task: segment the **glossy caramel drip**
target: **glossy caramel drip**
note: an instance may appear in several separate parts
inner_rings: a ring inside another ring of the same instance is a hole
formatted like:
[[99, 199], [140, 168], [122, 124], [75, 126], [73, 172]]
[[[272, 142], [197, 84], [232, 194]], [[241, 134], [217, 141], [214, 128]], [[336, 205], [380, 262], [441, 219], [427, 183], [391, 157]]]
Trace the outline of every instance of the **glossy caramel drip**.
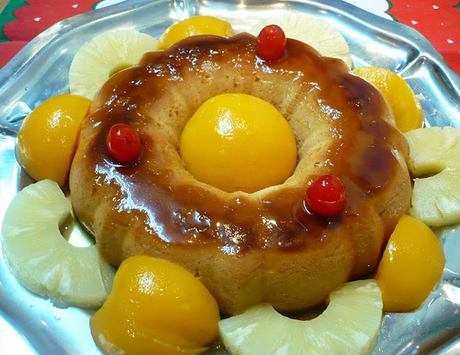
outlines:
[[[390, 114], [379, 92], [371, 85], [350, 73], [342, 61], [320, 56], [306, 44], [288, 39], [286, 54], [280, 61], [266, 62], [255, 55], [256, 38], [246, 33], [228, 39], [206, 36], [188, 38], [161, 52], [153, 52], [145, 55], [139, 66], [118, 73], [107, 82], [93, 104], [90, 124], [97, 134], [88, 147], [85, 158], [94, 175], [93, 189], [109, 185], [113, 194], [107, 197], [113, 201], [112, 212], [129, 215], [132, 220], [140, 220], [148, 234], [165, 242], [186, 245], [190, 248], [213, 246], [230, 255], [237, 255], [260, 249], [298, 250], [311, 247], [355, 222], [358, 216], [366, 216], [374, 207], [369, 201], [383, 192], [400, 166], [394, 150], [406, 149], [396, 130], [384, 117]], [[258, 96], [274, 104], [292, 124], [299, 143], [299, 167], [283, 189], [270, 188], [254, 194], [238, 193], [229, 194], [197, 182], [184, 170], [179, 151], [180, 133], [193, 112], [208, 98], [224, 92], [244, 92]], [[348, 201], [345, 210], [336, 216], [328, 218], [307, 213], [303, 208], [303, 200], [306, 189], [317, 176], [331, 172], [340, 177], [346, 186]], [[128, 166], [121, 166], [114, 161], [105, 148], [105, 140], [109, 128], [118, 121], [132, 124], [140, 133], [143, 151], [138, 161]], [[299, 107], [310, 109], [304, 120], [316, 110], [321, 117], [315, 118], [316, 130], [324, 130], [323, 141], [319, 138], [315, 148], [327, 141], [319, 154], [301, 148], [315, 131], [305, 132]]]

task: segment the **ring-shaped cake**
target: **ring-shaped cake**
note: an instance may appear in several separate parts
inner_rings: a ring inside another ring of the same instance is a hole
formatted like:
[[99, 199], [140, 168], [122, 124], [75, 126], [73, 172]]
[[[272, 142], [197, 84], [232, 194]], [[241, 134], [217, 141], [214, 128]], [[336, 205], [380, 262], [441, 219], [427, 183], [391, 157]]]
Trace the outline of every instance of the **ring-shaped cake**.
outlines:
[[[409, 208], [411, 184], [407, 167], [408, 145], [404, 137], [392, 124], [392, 113], [380, 92], [370, 84], [351, 73], [341, 60], [321, 56], [306, 44], [288, 38], [284, 56], [277, 61], [264, 61], [256, 55], [256, 38], [243, 32], [230, 38], [199, 36], [187, 38], [162, 51], [147, 53], [138, 66], [121, 71], [108, 80], [93, 102], [90, 116], [83, 122], [79, 143], [70, 174], [70, 191], [75, 212], [82, 223], [92, 233], [103, 256], [114, 265], [133, 255], [146, 254], [170, 260], [186, 268], [200, 279], [216, 299], [223, 314], [236, 314], [257, 303], [269, 302], [279, 311], [297, 311], [320, 303], [335, 289], [346, 281], [372, 272], [378, 262], [381, 251], [397, 220]], [[295, 135], [298, 149], [298, 161], [294, 174], [283, 183], [252, 193], [237, 192], [229, 193], [196, 180], [185, 168], [179, 149], [182, 130], [195, 111], [209, 98], [222, 93], [244, 93], [258, 97], [274, 105], [288, 121]], [[342, 212], [330, 217], [309, 213], [304, 207], [305, 191], [316, 179], [325, 174], [334, 174], [342, 180], [347, 194], [347, 203]], [[138, 159], [130, 164], [120, 164], [113, 159], [107, 150], [105, 140], [110, 127], [117, 122], [129, 123], [139, 132], [143, 150]]]

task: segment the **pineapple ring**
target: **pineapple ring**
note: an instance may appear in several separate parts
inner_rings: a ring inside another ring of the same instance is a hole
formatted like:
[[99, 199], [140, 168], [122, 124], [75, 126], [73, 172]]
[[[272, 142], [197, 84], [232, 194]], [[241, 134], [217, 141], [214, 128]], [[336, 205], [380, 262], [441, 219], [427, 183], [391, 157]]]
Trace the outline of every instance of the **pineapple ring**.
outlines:
[[382, 311], [383, 305], [381, 292], [375, 280], [361, 280], [348, 283], [331, 293], [329, 303], [325, 311], [315, 319], [303, 321], [289, 318], [275, 311], [271, 305], [264, 304], [253, 307], [242, 314], [229, 318], [219, 321], [219, 333], [228, 351], [232, 354], [246, 355], [257, 354], [284, 354], [288, 355], [307, 354], [368, 354], [374, 346], [381, 327]]
[[460, 189], [460, 129], [451, 127], [430, 127], [416, 129], [405, 134], [410, 146], [410, 155], [408, 165], [410, 171], [415, 177], [412, 198], [412, 206], [409, 211], [410, 215], [422, 221], [430, 227], [438, 227], [450, 224], [460, 223], [460, 199], [458, 193]]
[[69, 73], [69, 79], [70, 93], [80, 95], [92, 100], [99, 89], [112, 75], [119, 71], [137, 64], [146, 52], [153, 51], [157, 49], [159, 42], [156, 38], [134, 30], [121, 30], [113, 32], [105, 32], [95, 37], [89, 42], [84, 44], [77, 52], [72, 61]]
[[82, 307], [96, 307], [102, 305], [110, 292], [115, 272], [114, 268], [101, 257], [95, 245], [87, 247], [76, 247], [66, 241], [60, 233], [59, 227], [67, 218], [70, 214], [72, 206], [56, 182], [46, 179], [30, 185], [16, 194], [6, 211], [2, 227], [2, 247], [3, 255], [12, 272], [25, 288], [45, 298], [49, 298], [57, 307], [65, 307], [71, 305]]
[[300, 13], [296, 14], [281, 15], [276, 17], [271, 17], [256, 24], [248, 31], [255, 36], [267, 25], [275, 23], [281, 27], [285, 33], [286, 37], [298, 40], [306, 43], [318, 51], [322, 56], [338, 58], [344, 61], [347, 66], [351, 69], [353, 64], [348, 44], [341, 33], [332, 25], [326, 21], [313, 15]]

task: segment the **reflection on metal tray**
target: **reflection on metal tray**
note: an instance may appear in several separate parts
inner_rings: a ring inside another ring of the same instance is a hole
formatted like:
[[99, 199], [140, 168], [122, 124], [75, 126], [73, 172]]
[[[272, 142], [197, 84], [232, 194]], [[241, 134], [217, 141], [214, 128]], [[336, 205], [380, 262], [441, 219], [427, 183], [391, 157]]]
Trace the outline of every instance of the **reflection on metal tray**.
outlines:
[[[370, 65], [385, 67], [398, 73], [406, 79], [421, 100], [428, 125], [460, 127], [460, 78], [444, 64], [442, 59], [427, 40], [415, 31], [403, 25], [377, 17], [342, 1], [334, 0], [318, 1], [222, 0], [218, 1], [190, 0], [139, 0], [135, 2], [125, 2], [62, 21], [34, 39], [9, 63], [0, 72], [0, 224], [9, 202], [20, 188], [30, 182], [20, 170], [14, 156], [15, 133], [26, 114], [47, 98], [68, 91], [68, 68], [78, 47], [99, 33], [109, 30], [124, 28], [136, 29], [159, 37], [165, 28], [177, 20], [196, 14], [215, 15], [230, 21], [237, 32], [246, 30], [261, 19], [293, 11], [310, 13], [331, 21], [349, 42], [355, 66]], [[0, 265], [0, 350], [1, 354], [70, 354], [77, 355], [100, 354], [92, 340], [88, 323], [91, 311], [76, 308], [60, 309], [53, 307], [50, 302], [30, 294], [11, 276], [2, 259]], [[460, 343], [455, 341], [460, 332], [460, 227], [450, 227], [437, 231], [444, 244], [447, 260], [442, 280], [423, 306], [414, 313], [385, 315], [382, 330], [372, 354], [460, 354]], [[225, 350], [214, 349], [207, 351], [208, 355], [226, 354]]]

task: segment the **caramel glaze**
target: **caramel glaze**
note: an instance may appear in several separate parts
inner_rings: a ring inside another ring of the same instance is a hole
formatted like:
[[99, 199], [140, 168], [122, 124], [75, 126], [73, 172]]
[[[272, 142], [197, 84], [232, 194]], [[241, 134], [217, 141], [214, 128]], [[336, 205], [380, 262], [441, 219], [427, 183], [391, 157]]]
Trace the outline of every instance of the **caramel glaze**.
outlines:
[[[337, 282], [371, 271], [376, 265], [380, 251], [397, 219], [408, 208], [410, 195], [410, 180], [405, 166], [408, 150], [404, 137], [389, 122], [392, 118], [384, 99], [374, 87], [350, 73], [342, 60], [322, 57], [304, 43], [289, 39], [284, 57], [274, 62], [262, 61], [256, 54], [256, 42], [253, 36], [243, 33], [228, 39], [210, 36], [199, 36], [186, 39], [161, 52], [147, 53], [137, 67], [122, 71], [108, 81], [93, 102], [91, 115], [84, 123], [80, 145], [71, 174], [71, 190], [77, 214], [85, 225], [93, 232], [104, 256], [116, 265], [132, 253], [158, 254], [152, 248], [162, 249], [161, 255], [180, 262], [180, 257], [172, 257], [166, 248], [173, 246], [185, 255], [201, 248], [221, 259], [239, 260], [255, 253], [281, 253], [280, 260], [295, 254], [317, 250], [330, 239], [337, 245], [346, 244], [352, 255]], [[298, 141], [299, 161], [296, 171], [284, 184], [251, 194], [239, 192], [227, 193], [197, 181], [186, 171], [180, 158], [179, 145], [182, 129], [195, 110], [208, 98], [224, 92], [244, 92], [258, 96], [275, 105], [291, 124]], [[306, 189], [318, 176], [328, 173], [336, 174], [344, 181], [348, 198], [344, 211], [332, 218], [310, 214], [304, 209], [303, 200]], [[119, 165], [110, 155], [105, 146], [107, 131], [117, 122], [129, 123], [138, 129], [143, 146], [139, 159], [128, 165]], [[117, 220], [124, 233], [130, 226], [136, 230], [131, 247], [124, 245], [123, 236], [116, 236]], [[326, 295], [318, 295], [314, 301], [278, 308], [290, 310], [312, 305]], [[95, 220], [98, 213], [90, 203], [104, 205], [104, 221]], [[240, 312], [245, 306], [222, 308], [229, 313]], [[254, 302], [270, 300], [267, 296], [256, 296]], [[198, 276], [207, 274], [198, 267], [192, 269]], [[264, 274], [262, 283], [266, 285], [269, 272]], [[222, 297], [210, 286], [219, 302]], [[338, 258], [349, 260], [344, 251]], [[330, 292], [329, 287], [317, 286], [325, 292]], [[280, 290], [285, 298], [288, 290]], [[245, 289], [243, 282], [237, 289]]]

